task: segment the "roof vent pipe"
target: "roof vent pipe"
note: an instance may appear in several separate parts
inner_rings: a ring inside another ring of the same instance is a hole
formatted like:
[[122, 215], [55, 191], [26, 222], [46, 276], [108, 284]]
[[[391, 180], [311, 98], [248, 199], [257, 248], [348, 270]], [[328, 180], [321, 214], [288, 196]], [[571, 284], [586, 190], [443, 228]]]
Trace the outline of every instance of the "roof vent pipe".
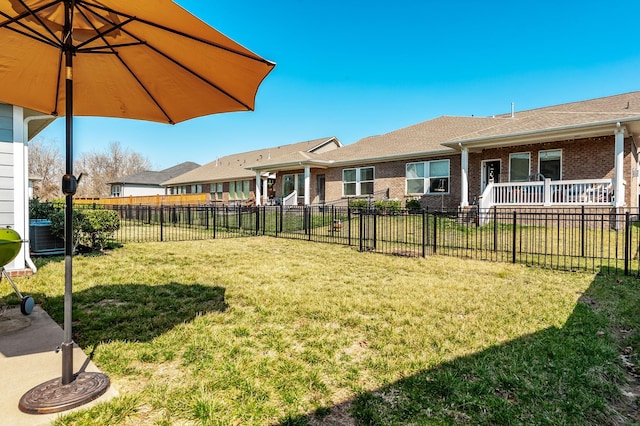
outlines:
[[511, 102], [511, 118], [514, 118], [515, 116], [515, 106], [514, 102]]

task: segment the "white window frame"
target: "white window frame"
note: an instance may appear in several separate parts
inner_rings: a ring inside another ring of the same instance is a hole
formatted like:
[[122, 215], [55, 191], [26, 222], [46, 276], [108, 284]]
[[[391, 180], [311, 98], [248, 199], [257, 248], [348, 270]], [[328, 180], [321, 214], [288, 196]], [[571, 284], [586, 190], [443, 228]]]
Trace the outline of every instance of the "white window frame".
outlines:
[[293, 176], [294, 180], [294, 190], [297, 194], [298, 197], [304, 197], [305, 193], [304, 178], [304, 174], [294, 174], [290, 173], [290, 174], [283, 175], [282, 183], [283, 187], [282, 192], [284, 197], [285, 197], [292, 193], [286, 194], [285, 191], [285, 181], [287, 176]]
[[[451, 180], [451, 163], [450, 159], [436, 159], [427, 161], [406, 163], [405, 168], [405, 195], [415, 195], [434, 194], [439, 195], [450, 194]], [[420, 177], [414, 178], [407, 177], [409, 165], [423, 164], [424, 169], [423, 184], [424, 191], [422, 193], [408, 192], [408, 181], [420, 179]], [[435, 163], [436, 162], [448, 162], [448, 174], [445, 176], [430, 176], [431, 163]], [[443, 192], [431, 191], [431, 179], [435, 180], [440, 179], [447, 179], [447, 190]]]
[[122, 192], [122, 185], [112, 185], [111, 190], [111, 197], [120, 197]]
[[[560, 175], [558, 180], [562, 180], [563, 159], [563, 151], [560, 147], [556, 149], [552, 149], [544, 150], [539, 151], [538, 156], [538, 172], [541, 173], [540, 168], [541, 158], [543, 153], [548, 152], [559, 152], [560, 154]], [[545, 176], [546, 179], [549, 176]]]
[[229, 181], [229, 200], [246, 200], [250, 198], [250, 182], [252, 181], [246, 180], [241, 180], [237, 181]]
[[[509, 153], [509, 182], [525, 182], [529, 179], [528, 178], [531, 173], [531, 152], [517, 152], [513, 153]], [[517, 155], [523, 155], [526, 154], [528, 158], [528, 166], [527, 177], [523, 180], [513, 180], [512, 177], [512, 158]]]
[[223, 185], [222, 181], [217, 183], [211, 183], [210, 186], [210, 192], [212, 199], [217, 200], [223, 200]]
[[[347, 168], [342, 170], [342, 191], [343, 197], [350, 197], [354, 196], [356, 197], [366, 195], [373, 195], [375, 191], [375, 166], [365, 166], [367, 167], [351, 168]], [[355, 170], [356, 180], [354, 181], [345, 181], [345, 172]], [[372, 180], [363, 180], [362, 177], [363, 173], [361, 172], [366, 169], [372, 169]], [[345, 194], [345, 184], [355, 184], [355, 194]], [[372, 188], [371, 193], [362, 193], [362, 185], [365, 183], [372, 183]]]

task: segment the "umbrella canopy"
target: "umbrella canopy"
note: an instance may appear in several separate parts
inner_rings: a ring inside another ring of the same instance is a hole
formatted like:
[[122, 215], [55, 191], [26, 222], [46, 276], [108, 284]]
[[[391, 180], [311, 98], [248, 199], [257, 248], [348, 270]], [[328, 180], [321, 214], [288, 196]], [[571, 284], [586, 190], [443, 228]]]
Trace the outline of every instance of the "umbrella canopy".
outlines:
[[70, 50], [73, 55], [73, 115], [119, 117], [169, 123], [176, 123], [195, 117], [221, 112], [253, 110], [258, 86], [275, 65], [253, 53], [200, 20], [170, 0], [84, 0], [66, 1], [73, 7], [71, 16], [72, 40], [64, 40], [65, 1], [39, 0], [2, 0], [0, 4], [0, 95], [1, 101], [57, 116], [65, 115], [66, 98], [65, 81], [67, 74], [64, 51]]
[[169, 123], [177, 123], [194, 117], [223, 112], [253, 110], [258, 86], [275, 65], [258, 56], [204, 23], [170, 0], [0, 0], [0, 101], [57, 116], [66, 115], [66, 172], [62, 180], [62, 190], [66, 197], [65, 210], [65, 261], [64, 340], [62, 344], [62, 378], [50, 380], [26, 393], [18, 404], [21, 410], [31, 413], [58, 412], [86, 403], [105, 392], [110, 383], [105, 375], [85, 372], [73, 374], [72, 308], [73, 200], [78, 181], [73, 174], [73, 115], [127, 118]]

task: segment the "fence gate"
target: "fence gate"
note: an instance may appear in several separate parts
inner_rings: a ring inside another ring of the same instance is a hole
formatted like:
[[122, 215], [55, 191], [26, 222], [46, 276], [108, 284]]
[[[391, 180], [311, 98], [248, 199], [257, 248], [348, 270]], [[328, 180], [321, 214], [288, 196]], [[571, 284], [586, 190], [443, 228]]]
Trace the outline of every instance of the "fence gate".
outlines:
[[375, 212], [369, 212], [362, 210], [358, 213], [359, 219], [358, 233], [359, 247], [359, 251], [375, 251], [376, 247], [376, 216]]

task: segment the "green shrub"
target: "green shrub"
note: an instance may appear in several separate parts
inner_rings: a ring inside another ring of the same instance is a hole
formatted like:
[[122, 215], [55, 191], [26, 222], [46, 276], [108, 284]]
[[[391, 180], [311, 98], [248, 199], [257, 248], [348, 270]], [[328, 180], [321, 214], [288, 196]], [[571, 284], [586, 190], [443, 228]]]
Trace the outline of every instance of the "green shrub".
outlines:
[[45, 202], [41, 202], [37, 197], [29, 200], [29, 219], [49, 219], [60, 210], [64, 206], [60, 206], [59, 203]]
[[120, 226], [120, 219], [116, 211], [108, 210], [92, 210], [84, 210], [84, 220], [81, 221], [81, 236], [88, 240], [88, 246], [94, 249], [103, 249], [114, 232], [118, 230]]
[[422, 210], [422, 208], [421, 203], [419, 199], [410, 199], [406, 201], [406, 209], [411, 212], [414, 212]]
[[349, 207], [355, 209], [365, 209], [369, 208], [369, 202], [367, 199], [359, 198], [357, 199], [349, 199]]
[[[83, 209], [79, 209], [73, 211], [73, 228], [74, 252], [79, 244], [85, 245], [94, 250], [101, 250], [105, 247], [115, 231], [119, 229], [120, 225], [120, 220], [117, 212], [111, 210]], [[51, 218], [52, 223], [51, 227], [51, 231], [53, 235], [64, 239], [64, 225], [65, 216], [64, 211], [58, 211]]]
[[398, 213], [401, 209], [401, 200], [392, 199], [387, 199], [385, 200], [379, 200], [375, 201], [374, 205], [377, 211], [384, 213], [393, 214]]

